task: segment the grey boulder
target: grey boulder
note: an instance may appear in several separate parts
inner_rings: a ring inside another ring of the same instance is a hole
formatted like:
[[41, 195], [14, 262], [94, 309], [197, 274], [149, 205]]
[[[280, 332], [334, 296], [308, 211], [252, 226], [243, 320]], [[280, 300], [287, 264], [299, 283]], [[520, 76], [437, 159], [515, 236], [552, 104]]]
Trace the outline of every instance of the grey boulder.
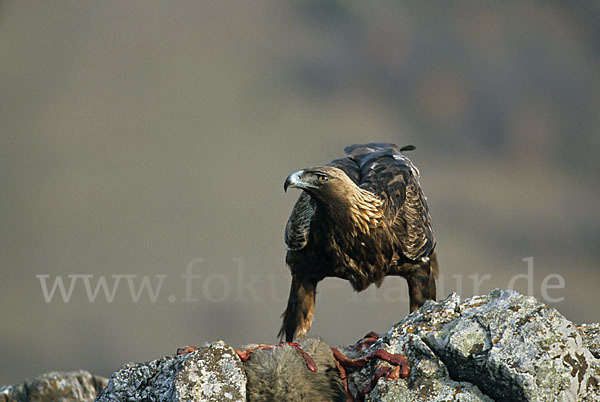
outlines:
[[[461, 303], [459, 295], [453, 294], [441, 302], [428, 302], [420, 309], [405, 318], [362, 355], [370, 353], [375, 348], [384, 348], [390, 352], [405, 354], [413, 364], [409, 378], [390, 381], [381, 378], [366, 400], [377, 401], [407, 401], [416, 400], [439, 401], [596, 401], [600, 400], [600, 362], [589, 349], [593, 344], [594, 327], [597, 345], [597, 325], [581, 330], [557, 311], [536, 300], [513, 291], [496, 289], [488, 295], [470, 298]], [[352, 374], [351, 385], [356, 388], [365, 387], [373, 374], [374, 367], [368, 367]]]
[[[371, 401], [600, 401], [600, 324], [575, 325], [558, 312], [535, 299], [513, 291], [496, 289], [487, 295], [471, 297], [463, 301], [454, 293], [441, 302], [428, 301], [418, 310], [407, 316], [369, 347], [359, 352], [352, 346], [343, 349], [347, 356], [353, 358], [363, 357], [378, 349], [407, 356], [412, 367], [408, 378], [391, 380], [380, 378], [364, 399]], [[290, 347], [276, 348], [257, 352], [244, 364], [233, 348], [220, 340], [186, 355], [170, 356], [144, 363], [130, 363], [115, 372], [106, 386], [98, 395], [97, 401], [244, 401], [249, 397], [253, 400], [269, 400], [273, 395], [288, 400], [325, 400], [340, 397], [341, 378], [326, 344], [319, 340], [309, 340], [301, 345], [313, 358], [319, 369], [316, 373], [309, 372], [305, 361]], [[107, 380], [81, 371], [72, 373], [50, 373], [19, 384], [0, 388], [0, 402], [15, 401], [92, 401]], [[376, 358], [360, 369], [348, 369], [348, 385], [354, 396], [372, 383], [378, 367], [389, 364]]]
[[107, 386], [97, 398], [98, 402], [135, 400], [154, 401], [244, 401], [246, 393], [246, 377], [244, 373], [243, 365], [233, 349], [222, 341], [217, 341], [205, 347], [188, 354], [176, 356], [169, 356], [145, 363], [131, 363], [124, 366], [112, 375]]
[[89, 402], [94, 401], [99, 391], [106, 386], [108, 380], [102, 377], [93, 375], [86, 371], [76, 371], [74, 372], [53, 372], [44, 374], [27, 380], [19, 384], [0, 387], [0, 402], [33, 402], [52, 401], [59, 402], [76, 401]]

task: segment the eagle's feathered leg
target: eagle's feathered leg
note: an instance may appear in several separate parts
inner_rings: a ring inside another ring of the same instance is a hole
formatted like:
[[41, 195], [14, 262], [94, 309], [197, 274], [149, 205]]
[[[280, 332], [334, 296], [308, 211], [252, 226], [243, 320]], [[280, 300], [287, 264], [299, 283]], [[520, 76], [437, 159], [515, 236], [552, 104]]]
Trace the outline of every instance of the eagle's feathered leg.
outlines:
[[283, 314], [283, 323], [280, 331], [278, 335], [281, 339], [284, 335], [286, 342], [291, 342], [295, 339], [304, 339], [310, 329], [313, 317], [315, 305], [316, 289], [318, 280], [314, 278], [302, 278], [292, 274], [292, 280], [287, 308]]
[[435, 281], [438, 276], [438, 264], [435, 252], [433, 252], [428, 258], [412, 268], [406, 275], [406, 278], [408, 283], [410, 303], [410, 312], [413, 312], [423, 305], [426, 300], [436, 300], [436, 285]]

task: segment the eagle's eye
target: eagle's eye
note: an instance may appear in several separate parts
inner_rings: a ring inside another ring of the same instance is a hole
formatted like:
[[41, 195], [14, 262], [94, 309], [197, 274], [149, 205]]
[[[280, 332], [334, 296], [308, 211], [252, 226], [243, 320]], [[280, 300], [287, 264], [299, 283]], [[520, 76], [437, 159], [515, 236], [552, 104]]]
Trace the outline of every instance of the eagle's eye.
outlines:
[[318, 175], [318, 181], [323, 183], [328, 181], [329, 178], [327, 176], [323, 175]]

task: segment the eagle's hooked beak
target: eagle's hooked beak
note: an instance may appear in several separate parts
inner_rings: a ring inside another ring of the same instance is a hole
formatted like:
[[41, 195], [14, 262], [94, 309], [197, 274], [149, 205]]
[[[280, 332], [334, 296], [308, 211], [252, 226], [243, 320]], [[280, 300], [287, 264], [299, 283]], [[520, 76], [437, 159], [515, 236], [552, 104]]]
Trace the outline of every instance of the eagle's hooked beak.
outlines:
[[286, 179], [284, 183], [284, 192], [287, 192], [288, 187], [297, 188], [302, 188], [306, 186], [306, 182], [305, 184], [301, 179], [301, 175], [303, 174], [303, 170], [300, 170], [289, 175]]

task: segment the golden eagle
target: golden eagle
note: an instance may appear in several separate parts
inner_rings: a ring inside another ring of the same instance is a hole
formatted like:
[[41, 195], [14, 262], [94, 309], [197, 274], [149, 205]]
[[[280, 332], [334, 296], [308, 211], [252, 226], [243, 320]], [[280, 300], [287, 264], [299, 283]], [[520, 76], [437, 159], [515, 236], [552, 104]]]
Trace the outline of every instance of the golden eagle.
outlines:
[[309, 330], [313, 317], [317, 283], [327, 277], [336, 277], [348, 280], [356, 291], [362, 291], [372, 283], [380, 285], [386, 275], [404, 276], [409, 284], [410, 311], [414, 311], [428, 299], [435, 299], [438, 267], [435, 251], [435, 241], [426, 199], [420, 187], [418, 170], [402, 152], [415, 149], [412, 145], [401, 148], [389, 143], [353, 144], [345, 148], [346, 157], [334, 160], [323, 166], [303, 169], [288, 176], [284, 184], [284, 190], [291, 186], [303, 190], [292, 210], [285, 231], [285, 241], [288, 248], [286, 260], [292, 275], [290, 294], [279, 336], [290, 342], [296, 338], [304, 338]]

